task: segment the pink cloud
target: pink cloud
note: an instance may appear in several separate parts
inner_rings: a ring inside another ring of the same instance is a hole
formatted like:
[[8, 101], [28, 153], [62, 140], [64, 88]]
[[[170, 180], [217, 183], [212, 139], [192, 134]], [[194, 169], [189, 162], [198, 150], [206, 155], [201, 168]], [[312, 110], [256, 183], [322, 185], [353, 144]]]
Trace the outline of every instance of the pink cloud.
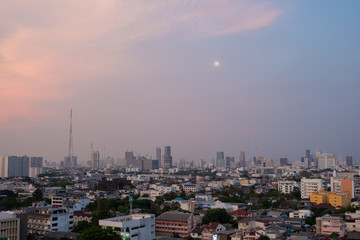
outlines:
[[196, 0], [170, 1], [166, 0], [148, 1], [89, 1], [85, 0], [73, 1], [48, 1], [42, 0], [25, 2], [13, 0], [0, 2], [0, 36], [0, 124], [8, 123], [19, 118], [24, 119], [25, 123], [35, 122], [39, 119], [54, 116], [56, 111], [45, 110], [38, 106], [43, 102], [54, 102], [66, 100], [74, 94], [66, 85], [71, 84], [78, 86], [86, 83], [87, 79], [98, 76], [102, 76], [105, 71], [117, 71], [108, 67], [108, 63], [120, 62], [129, 57], [125, 53], [113, 55], [113, 50], [121, 51], [136, 42], [175, 36], [179, 36], [183, 39], [190, 40], [262, 28], [270, 25], [281, 14], [280, 10], [263, 3], [254, 3], [250, 1], [240, 2], [228, 0], [221, 1], [207, 0]]

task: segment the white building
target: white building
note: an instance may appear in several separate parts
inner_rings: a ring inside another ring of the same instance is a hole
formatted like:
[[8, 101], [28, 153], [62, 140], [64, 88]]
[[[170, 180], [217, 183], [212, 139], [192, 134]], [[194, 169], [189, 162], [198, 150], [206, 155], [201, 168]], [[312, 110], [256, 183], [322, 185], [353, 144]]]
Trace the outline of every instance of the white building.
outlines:
[[112, 227], [114, 231], [123, 237], [130, 240], [145, 239], [150, 240], [155, 239], [155, 215], [151, 214], [134, 214], [130, 215], [111, 218], [107, 219], [99, 220], [99, 225], [103, 227]]
[[301, 198], [304, 199], [308, 199], [313, 192], [316, 191], [321, 191], [319, 190], [323, 189], [323, 183], [322, 179], [312, 179], [302, 178], [301, 181]]
[[17, 218], [11, 214], [4, 212], [0, 212], [0, 239], [19, 240], [20, 240], [20, 219]]
[[318, 169], [323, 169], [332, 168], [336, 166], [336, 159], [335, 154], [323, 153], [319, 153], [321, 154], [317, 154], [316, 157], [318, 161]]
[[313, 215], [312, 211], [304, 209], [302, 209], [292, 212], [289, 213], [289, 218], [301, 218], [305, 219], [305, 218]]
[[278, 184], [278, 190], [282, 193], [287, 194], [291, 193], [294, 189], [294, 187], [297, 187], [297, 185], [296, 181], [279, 181]]
[[40, 208], [33, 212], [28, 214], [28, 227], [29, 233], [45, 234], [45, 233], [50, 231], [69, 232], [73, 230], [74, 222], [74, 213], [72, 209], [58, 207], [60, 208]]

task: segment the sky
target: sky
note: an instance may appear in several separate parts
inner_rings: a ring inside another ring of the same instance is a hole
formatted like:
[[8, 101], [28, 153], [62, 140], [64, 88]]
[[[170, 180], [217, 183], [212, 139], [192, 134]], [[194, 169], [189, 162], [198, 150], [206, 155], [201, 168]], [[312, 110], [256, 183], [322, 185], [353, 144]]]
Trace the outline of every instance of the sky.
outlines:
[[238, 159], [240, 151], [245, 151], [248, 158], [257, 155], [277, 160], [281, 157], [288, 157], [290, 161], [299, 160], [306, 150], [334, 153], [338, 156], [353, 156], [354, 161], [360, 161], [360, 27], [360, 1], [321, 1], [199, 0], [66, 0], [60, 1], [32, 0], [28, 1], [0, 0], [0, 155], [16, 155], [43, 156], [45, 160], [60, 162], [68, 153], [70, 108], [73, 110], [73, 132], [74, 152], [80, 162], [89, 161], [91, 145], [104, 157], [124, 157], [124, 151], [134, 151], [135, 155], [155, 156], [155, 148], [171, 145], [174, 161], [184, 158], [189, 161], [210, 161], [215, 158], [217, 151], [224, 151], [226, 156], [234, 156]]

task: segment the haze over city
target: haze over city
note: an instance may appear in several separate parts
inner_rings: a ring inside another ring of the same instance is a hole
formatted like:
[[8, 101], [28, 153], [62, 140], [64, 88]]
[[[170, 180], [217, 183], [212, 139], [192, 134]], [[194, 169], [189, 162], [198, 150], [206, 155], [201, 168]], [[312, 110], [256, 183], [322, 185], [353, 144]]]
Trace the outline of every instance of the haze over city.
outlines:
[[224, 151], [225, 155], [238, 157], [240, 151], [245, 151], [248, 157], [258, 155], [277, 160], [281, 157], [288, 157], [290, 161], [299, 160], [308, 149], [353, 156], [355, 162], [359, 162], [360, 110], [359, 78], [360, 74], [360, 18], [358, 1], [245, 1], [223, 0], [143, 1], [0, 1], [0, 155], [20, 155], [43, 156], [46, 160], [59, 162], [67, 156], [69, 133], [69, 112], [73, 108], [73, 128], [74, 152], [80, 163], [90, 160], [90, 143], [105, 156], [123, 157], [125, 151], [130, 150], [137, 154], [155, 156], [155, 147], [171, 146], [174, 162], [184, 157], [187, 161], [204, 159], [209, 162], [216, 157], [216, 152]]

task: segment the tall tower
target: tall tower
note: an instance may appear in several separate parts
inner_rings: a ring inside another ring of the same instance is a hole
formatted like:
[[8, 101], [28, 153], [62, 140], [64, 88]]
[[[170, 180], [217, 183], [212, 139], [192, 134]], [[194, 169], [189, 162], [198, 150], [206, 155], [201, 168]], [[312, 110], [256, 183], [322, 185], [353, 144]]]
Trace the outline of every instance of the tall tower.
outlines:
[[92, 164], [92, 168], [95, 169], [99, 169], [100, 167], [100, 156], [99, 151], [92, 151], [91, 156]]
[[217, 152], [216, 157], [216, 167], [224, 167], [225, 165], [224, 152]]
[[161, 167], [161, 149], [162, 148], [158, 147], [156, 149], [156, 159], [158, 162], [159, 167]]
[[171, 146], [165, 146], [164, 151], [163, 159], [161, 160], [163, 160], [161, 166], [163, 168], [164, 168], [168, 169], [173, 167], [171, 152]]
[[244, 151], [240, 151], [239, 163], [239, 167], [246, 167], [245, 162], [245, 152]]
[[73, 166], [72, 161], [73, 163], [73, 146], [72, 129], [72, 109], [70, 109], [70, 128], [69, 141], [68, 152], [68, 156], [69, 157], [65, 158], [65, 168], [72, 168]]

